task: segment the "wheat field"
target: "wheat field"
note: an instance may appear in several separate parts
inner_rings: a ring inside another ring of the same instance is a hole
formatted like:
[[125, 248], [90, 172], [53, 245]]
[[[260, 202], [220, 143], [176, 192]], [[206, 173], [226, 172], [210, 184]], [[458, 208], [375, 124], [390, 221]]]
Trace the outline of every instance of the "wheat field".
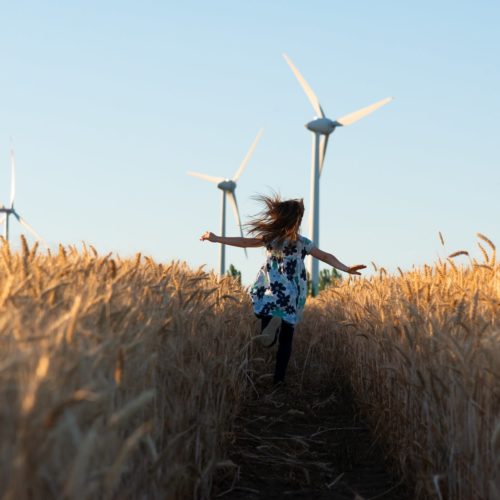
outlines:
[[[0, 486], [3, 499], [69, 498], [209, 498], [216, 473], [235, 466], [225, 456], [225, 445], [230, 438], [233, 420], [253, 380], [254, 337], [257, 331], [247, 293], [233, 280], [190, 268], [177, 261], [164, 266], [138, 254], [133, 260], [100, 255], [91, 247], [60, 247], [57, 255], [39, 252], [22, 240], [22, 250], [13, 253], [5, 242], [0, 251], [0, 400]], [[484, 262], [455, 263], [466, 256], [457, 254], [432, 266], [390, 277], [382, 268], [370, 279], [349, 279], [309, 301], [297, 335], [289, 376], [325, 383], [336, 376], [350, 383], [360, 407], [399, 473], [413, 488], [415, 498], [488, 499], [499, 495], [500, 418], [499, 351], [500, 267], [495, 260], [493, 243], [483, 238]]]
[[330, 376], [333, 371], [346, 379], [354, 391], [358, 402], [402, 475], [415, 489], [414, 498], [464, 499], [500, 499], [500, 265], [496, 263], [494, 243], [479, 234], [484, 261], [480, 263], [470, 258], [465, 266], [458, 266], [454, 260], [468, 256], [466, 251], [455, 252], [432, 267], [428, 266], [395, 276], [388, 276], [384, 269], [376, 269], [379, 275], [368, 279], [351, 279], [334, 289], [327, 290], [308, 305], [302, 330], [309, 339], [307, 359], [318, 380]]
[[177, 261], [165, 267], [139, 255], [131, 260], [101, 257], [92, 249], [60, 248], [58, 255], [40, 255], [23, 240], [23, 250], [13, 254], [5, 243], [0, 253], [1, 306], [0, 413], [0, 483], [3, 498], [19, 500], [30, 498], [138, 498], [146, 492], [149, 498], [208, 498], [214, 470], [225, 466], [223, 448], [224, 440], [245, 387], [252, 323], [240, 321], [250, 313], [245, 293], [233, 280], [217, 278], [200, 270], [191, 270]]

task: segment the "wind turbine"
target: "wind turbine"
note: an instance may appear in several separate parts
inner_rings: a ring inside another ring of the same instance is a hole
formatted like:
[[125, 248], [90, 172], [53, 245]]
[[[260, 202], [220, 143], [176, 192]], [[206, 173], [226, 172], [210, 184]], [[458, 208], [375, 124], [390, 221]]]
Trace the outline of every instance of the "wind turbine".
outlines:
[[9, 218], [12, 214], [18, 221], [22, 225], [38, 240], [45, 241], [38, 234], [17, 211], [14, 207], [15, 193], [16, 184], [15, 179], [15, 159], [13, 150], [12, 149], [10, 154], [11, 164], [11, 187], [10, 206], [5, 208], [4, 204], [0, 206], [0, 214], [3, 214], [0, 218], [0, 224], [5, 222], [4, 231], [4, 237], [6, 241], [9, 241]]
[[[317, 97], [304, 78], [287, 55], [283, 54], [285, 60], [291, 69], [308, 98], [315, 112], [315, 118], [304, 126], [313, 133], [310, 199], [309, 225], [310, 231], [310, 238], [313, 242], [315, 246], [319, 246], [319, 179], [322, 172], [329, 136], [334, 132], [337, 127], [348, 126], [366, 116], [382, 106], [390, 102], [394, 98], [390, 97], [386, 98], [366, 107], [337, 119], [334, 121], [326, 117]], [[309, 258], [308, 268], [311, 278], [313, 296], [317, 293], [319, 270], [319, 263], [317, 259]]]
[[[224, 238], [226, 234], [226, 197], [228, 198], [233, 210], [234, 215], [237, 223], [240, 228], [240, 233], [243, 238], [243, 233], [241, 225], [241, 221], [235, 191], [237, 185], [237, 181], [241, 175], [254, 151], [255, 148], [262, 134], [262, 128], [258, 133], [250, 148], [236, 172], [231, 179], [220, 177], [215, 177], [204, 174], [193, 172], [188, 172], [188, 174], [208, 181], [217, 184], [218, 188], [222, 190], [222, 203], [221, 226], [221, 234]], [[225, 244], [220, 244], [220, 274], [222, 277], [225, 273]], [[245, 250], [245, 255], [247, 255], [246, 247]]]

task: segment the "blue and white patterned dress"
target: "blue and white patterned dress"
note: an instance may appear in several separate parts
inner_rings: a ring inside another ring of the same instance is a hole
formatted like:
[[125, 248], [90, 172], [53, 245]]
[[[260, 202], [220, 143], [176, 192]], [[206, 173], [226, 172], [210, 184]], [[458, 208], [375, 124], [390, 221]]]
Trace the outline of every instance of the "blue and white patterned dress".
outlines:
[[279, 316], [285, 321], [295, 325], [300, 319], [305, 304], [307, 293], [307, 277], [303, 259], [312, 251], [313, 243], [308, 239], [300, 235], [296, 241], [287, 240], [279, 247], [272, 244], [266, 245], [266, 262], [260, 269], [255, 282], [250, 289], [250, 293], [255, 314], [259, 316]]

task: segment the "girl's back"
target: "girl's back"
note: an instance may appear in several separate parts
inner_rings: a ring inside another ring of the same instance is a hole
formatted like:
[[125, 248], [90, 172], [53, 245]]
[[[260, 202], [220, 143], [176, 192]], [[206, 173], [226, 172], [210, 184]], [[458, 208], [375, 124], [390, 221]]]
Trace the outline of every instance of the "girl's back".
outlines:
[[313, 246], [311, 241], [303, 236], [298, 235], [296, 239], [286, 239], [280, 243], [271, 242], [266, 245], [266, 261], [259, 271], [255, 282], [250, 290], [255, 313], [260, 316], [278, 316], [289, 323], [296, 324], [300, 318], [301, 313], [305, 303], [307, 292], [307, 276], [304, 263], [305, 256], [309, 254]]

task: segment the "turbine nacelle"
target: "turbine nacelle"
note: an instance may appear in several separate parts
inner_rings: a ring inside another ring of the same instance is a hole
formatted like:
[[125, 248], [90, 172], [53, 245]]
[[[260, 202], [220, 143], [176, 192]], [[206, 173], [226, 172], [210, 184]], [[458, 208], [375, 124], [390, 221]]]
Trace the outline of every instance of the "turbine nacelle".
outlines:
[[224, 179], [224, 180], [218, 183], [217, 186], [220, 189], [224, 191], [234, 192], [236, 188], [236, 182], [230, 179]]
[[323, 117], [324, 118], [317, 118], [306, 124], [305, 127], [312, 132], [317, 133], [324, 135], [329, 135], [334, 131], [337, 126], [342, 126], [339, 123]]

